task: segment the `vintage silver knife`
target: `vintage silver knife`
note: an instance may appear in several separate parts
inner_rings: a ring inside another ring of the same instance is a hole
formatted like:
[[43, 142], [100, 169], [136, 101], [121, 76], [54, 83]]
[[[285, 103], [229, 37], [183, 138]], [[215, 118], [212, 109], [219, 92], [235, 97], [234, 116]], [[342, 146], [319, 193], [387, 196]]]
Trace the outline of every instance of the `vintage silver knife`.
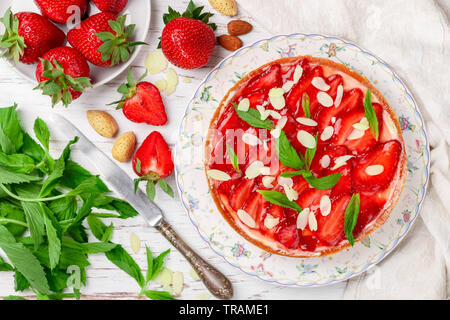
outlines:
[[148, 199], [145, 193], [139, 189], [134, 194], [134, 184], [131, 178], [107, 156], [101, 151], [88, 139], [70, 122], [60, 115], [53, 114], [44, 117], [48, 119], [52, 126], [69, 139], [73, 139], [76, 135], [80, 138], [76, 145], [86, 156], [89, 161], [94, 164], [97, 169], [100, 173], [103, 180], [118, 194], [127, 201], [145, 218], [149, 225], [156, 228], [187, 260], [191, 265], [205, 285], [213, 295], [221, 299], [231, 299], [233, 295], [233, 290], [231, 282], [219, 271], [204, 260], [190, 248], [164, 219], [163, 214], [161, 209]]

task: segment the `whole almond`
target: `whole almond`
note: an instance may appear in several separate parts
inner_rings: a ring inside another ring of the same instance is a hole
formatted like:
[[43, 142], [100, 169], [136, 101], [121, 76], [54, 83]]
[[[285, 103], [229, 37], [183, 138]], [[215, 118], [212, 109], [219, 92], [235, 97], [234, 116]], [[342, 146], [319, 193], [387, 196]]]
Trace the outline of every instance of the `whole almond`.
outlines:
[[245, 21], [241, 20], [233, 20], [228, 23], [228, 33], [233, 36], [237, 36], [246, 34], [252, 31], [253, 27], [251, 24]]
[[118, 126], [116, 120], [109, 114], [103, 111], [92, 110], [88, 110], [86, 114], [87, 114], [87, 119], [91, 126], [96, 132], [102, 136], [107, 138], [111, 138], [115, 136], [118, 130]]
[[242, 47], [242, 40], [235, 36], [229, 35], [222, 35], [218, 37], [218, 41], [221, 46], [226, 49], [231, 51], [235, 51], [240, 48]]
[[227, 16], [232, 16], [230, 17], [237, 15], [237, 5], [235, 0], [209, 0], [210, 3], [212, 7], [220, 13]]
[[120, 162], [126, 162], [130, 160], [134, 152], [136, 145], [136, 138], [134, 132], [127, 132], [120, 135], [113, 144], [112, 153], [113, 158]]

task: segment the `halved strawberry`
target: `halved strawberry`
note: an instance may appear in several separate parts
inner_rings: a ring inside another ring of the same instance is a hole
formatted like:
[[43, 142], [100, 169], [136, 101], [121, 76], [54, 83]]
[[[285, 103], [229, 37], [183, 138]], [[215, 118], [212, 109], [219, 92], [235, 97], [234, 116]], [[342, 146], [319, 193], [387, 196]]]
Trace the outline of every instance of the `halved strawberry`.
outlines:
[[321, 215], [317, 215], [318, 221], [318, 236], [320, 240], [328, 244], [333, 246], [338, 244], [345, 236], [344, 229], [345, 211], [350, 199], [350, 195], [345, 194], [340, 197], [332, 201], [331, 212], [325, 217]]
[[357, 223], [353, 231], [354, 235], [358, 236], [363, 229], [372, 221], [375, 219], [383, 208], [389, 198], [391, 191], [388, 187], [385, 190], [373, 192], [374, 191], [360, 191], [360, 211], [358, 217]]
[[171, 175], [174, 169], [171, 152], [166, 142], [160, 133], [154, 130], [144, 141], [140, 147], [137, 150], [132, 162], [133, 164], [133, 168], [137, 175], [151, 181], [156, 181]]
[[[400, 156], [402, 151], [402, 147], [399, 141], [395, 140], [392, 140], [387, 142], [378, 144], [369, 152], [356, 158], [354, 162], [354, 167], [352, 177], [353, 187], [359, 190], [369, 190], [376, 191], [382, 189], [391, 182], [397, 169]], [[373, 166], [375, 165], [382, 166], [382, 172], [374, 175], [369, 175], [366, 170], [369, 166]]]
[[283, 226], [278, 230], [277, 231], [274, 238], [286, 247], [290, 249], [296, 248], [298, 246], [300, 239], [299, 231], [294, 223], [290, 225], [287, 225]]
[[253, 179], [242, 179], [244, 180], [240, 181], [230, 193], [230, 204], [233, 209], [237, 211], [237, 210], [241, 209], [244, 204], [252, 193], [253, 193], [253, 188], [255, 184], [255, 180]]
[[247, 85], [242, 90], [241, 94], [244, 95], [248, 94], [260, 89], [265, 90], [269, 90], [275, 87], [280, 87], [282, 82], [281, 75], [281, 66], [278, 64], [274, 64], [261, 74], [256, 75], [248, 81]]
[[[295, 117], [305, 116], [303, 111], [301, 102], [303, 94], [312, 86], [311, 82], [314, 77], [322, 77], [323, 71], [320, 66], [317, 66], [314, 68], [300, 79], [292, 88], [290, 92], [286, 95], [286, 105], [290, 108], [293, 113]], [[316, 99], [314, 94], [309, 97], [310, 98], [310, 102], [314, 103]]]
[[305, 191], [301, 194], [300, 194], [298, 199], [297, 202], [303, 209], [306, 208], [313, 210], [317, 209], [320, 203], [320, 200], [322, 196], [330, 194], [330, 190], [321, 190], [313, 188], [310, 188]]

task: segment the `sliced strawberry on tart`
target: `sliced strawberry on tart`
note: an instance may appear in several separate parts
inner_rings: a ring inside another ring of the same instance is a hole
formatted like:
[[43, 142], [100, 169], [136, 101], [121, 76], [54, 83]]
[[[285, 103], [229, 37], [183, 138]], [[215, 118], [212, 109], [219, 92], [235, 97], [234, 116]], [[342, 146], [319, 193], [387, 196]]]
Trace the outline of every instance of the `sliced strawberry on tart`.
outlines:
[[338, 251], [359, 241], [383, 223], [396, 203], [404, 184], [406, 155], [400, 129], [394, 113], [381, 94], [363, 77], [344, 66], [326, 59], [305, 56], [280, 59], [267, 64], [251, 72], [234, 86], [224, 98], [211, 122], [206, 151], [206, 172], [212, 194], [222, 214], [234, 229], [251, 242], [268, 251], [278, 254], [299, 257], [320, 256]]

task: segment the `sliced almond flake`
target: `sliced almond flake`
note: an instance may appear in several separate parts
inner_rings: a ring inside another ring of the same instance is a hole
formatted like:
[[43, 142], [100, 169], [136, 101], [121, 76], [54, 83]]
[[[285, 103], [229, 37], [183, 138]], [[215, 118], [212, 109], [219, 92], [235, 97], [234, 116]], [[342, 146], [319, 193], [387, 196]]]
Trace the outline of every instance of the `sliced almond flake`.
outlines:
[[180, 296], [183, 290], [184, 286], [184, 276], [182, 272], [177, 271], [173, 273], [173, 279], [172, 283], [173, 295], [176, 296]]
[[273, 228], [279, 224], [279, 218], [274, 218], [272, 215], [268, 214], [267, 213], [265, 220], [264, 219], [264, 224], [267, 229], [271, 229]]
[[341, 156], [335, 159], [335, 164], [332, 169], [333, 170], [334, 170], [342, 166], [346, 165], [347, 161], [355, 156], [348, 155], [344, 155], [346, 156]]
[[331, 211], [331, 201], [328, 195], [325, 195], [321, 197], [320, 204], [320, 211], [322, 215], [323, 216], [327, 216]]
[[252, 179], [260, 175], [261, 173], [261, 168], [265, 167], [261, 161], [255, 161], [249, 165], [246, 170], [245, 174], [247, 179]]
[[293, 82], [295, 81], [287, 81], [283, 84], [282, 88], [284, 91], [285, 92], [289, 92], [292, 88], [295, 83]]
[[298, 117], [300, 118], [296, 118], [296, 121], [300, 123], [301, 124], [308, 126], [317, 126], [318, 124], [317, 122], [309, 118], [303, 117]]
[[166, 75], [167, 85], [164, 91], [165, 91], [166, 95], [170, 95], [175, 91], [178, 84], [178, 75], [174, 69], [172, 68], [168, 68], [166, 72]]
[[282, 118], [281, 114], [276, 111], [272, 110], [268, 110], [270, 116], [273, 118], [278, 120]]
[[261, 120], [265, 120], [269, 117], [270, 113], [268, 109], [267, 111], [262, 105], [257, 105], [256, 108], [258, 110], [260, 114], [260, 118]]
[[284, 108], [285, 106], [285, 100], [283, 94], [284, 94], [284, 90], [281, 88], [271, 88], [269, 92], [269, 98], [270, 102], [275, 109], [280, 110]]
[[169, 286], [172, 284], [173, 280], [173, 272], [169, 269], [165, 267], [163, 267], [163, 268], [159, 274], [154, 278], [154, 281], [159, 284], [165, 286]]
[[189, 274], [193, 280], [197, 281], [201, 279], [200, 278], [195, 270], [191, 268], [189, 272]]
[[333, 100], [330, 95], [329, 96], [326, 92], [320, 91], [317, 94], [317, 99], [320, 104], [325, 107], [331, 107], [333, 104], [334, 103]]
[[314, 212], [310, 212], [309, 214], [308, 221], [309, 227], [311, 231], [316, 231], [317, 229], [317, 221]]
[[354, 129], [353, 129], [349, 136], [348, 135], [347, 140], [355, 140], [360, 138], [364, 136], [365, 135], [365, 131], [364, 130]]
[[330, 164], [331, 160], [329, 156], [328, 155], [324, 155], [320, 160], [319, 162], [323, 169], [324, 168], [328, 168], [328, 167]]
[[237, 211], [237, 214], [240, 220], [246, 225], [251, 228], [255, 228], [256, 226], [256, 224], [253, 218], [245, 211], [241, 209]]
[[384, 170], [384, 166], [382, 165], [371, 165], [366, 168], [365, 173], [371, 176], [373, 176], [381, 174]]
[[149, 74], [157, 74], [163, 71], [167, 68], [168, 64], [168, 62], [166, 58], [161, 49], [157, 49], [147, 55], [145, 63], [145, 66]]
[[269, 176], [265, 176], [262, 178], [262, 182], [264, 186], [264, 187], [268, 188], [272, 188], [274, 187], [272, 183], [275, 179], [275, 177]]
[[286, 185], [290, 187], [294, 186], [293, 185], [293, 180], [292, 178], [279, 176], [278, 179], [278, 184], [282, 185]]
[[162, 80], [159, 80], [155, 82], [155, 86], [157, 87], [160, 92], [165, 91], [165, 90], [167, 86], [167, 81], [164, 79], [160, 79]]
[[241, 100], [238, 105], [237, 109], [240, 111], [246, 112], [248, 111], [250, 106], [250, 102], [248, 98], [245, 98]]
[[288, 117], [284, 116], [280, 118], [276, 125], [276, 128], [280, 128], [280, 130], [282, 130], [286, 124], [288, 119], [286, 118]]
[[271, 134], [273, 138], [277, 139], [279, 138], [281, 133], [281, 129], [280, 128], [276, 128], [272, 130], [271, 129], [270, 134]]
[[299, 130], [297, 134], [297, 138], [300, 143], [307, 148], [311, 149], [315, 148], [316, 144], [316, 142], [315, 137], [306, 131], [302, 130]]
[[340, 84], [337, 88], [337, 92], [334, 104], [336, 108], [337, 107], [340, 105], [340, 104], [342, 100], [343, 94], [343, 86], [341, 85]]
[[325, 141], [329, 139], [333, 136], [334, 131], [334, 127], [330, 126], [326, 126], [328, 127], [325, 127], [320, 137], [322, 141]]
[[336, 117], [332, 117], [331, 120], [331, 121], [333, 125], [336, 121]]
[[211, 178], [215, 180], [222, 181], [227, 181], [231, 179], [230, 175], [222, 171], [215, 169], [209, 169], [211, 170], [207, 170], [207, 175]]
[[303, 68], [299, 65], [297, 65], [294, 71], [293, 78], [294, 83], [296, 83], [301, 79], [303, 72]]
[[251, 146], [254, 146], [259, 145], [262, 143], [260, 139], [256, 136], [250, 133], [246, 132], [242, 135], [242, 141], [247, 144]]
[[325, 81], [322, 77], [314, 77], [311, 82], [312, 85], [318, 89], [322, 91], [327, 91], [331, 88], [330, 87]]
[[352, 125], [352, 127], [359, 130], [364, 131], [368, 129], [369, 129], [369, 123], [366, 117], [363, 117], [359, 123], [356, 123]]
[[141, 242], [139, 238], [135, 233], [131, 233], [130, 236], [130, 243], [132, 251], [136, 254], [139, 252], [141, 246]]
[[298, 192], [291, 187], [285, 184], [281, 185], [283, 186], [285, 193], [286, 197], [291, 201], [296, 201], [298, 198]]
[[306, 227], [308, 223], [309, 213], [310, 215], [310, 210], [309, 208], [305, 208], [298, 214], [297, 221], [296, 220], [297, 229], [299, 229], [304, 230]]

